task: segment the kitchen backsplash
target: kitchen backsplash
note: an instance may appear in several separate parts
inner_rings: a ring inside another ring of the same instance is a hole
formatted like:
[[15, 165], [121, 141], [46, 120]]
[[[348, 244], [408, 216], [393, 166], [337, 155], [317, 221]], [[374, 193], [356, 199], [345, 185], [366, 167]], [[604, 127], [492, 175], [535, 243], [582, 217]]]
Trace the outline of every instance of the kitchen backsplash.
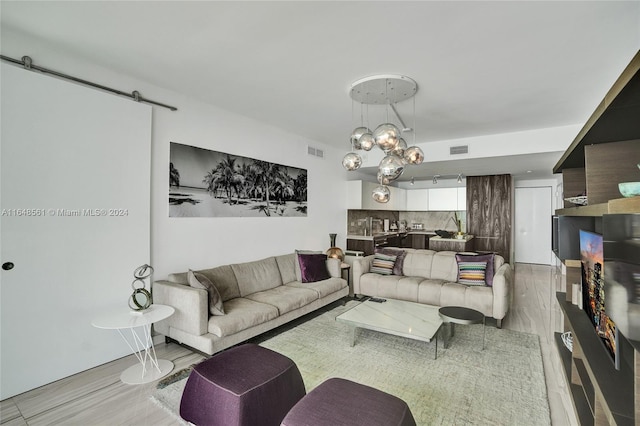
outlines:
[[[452, 211], [411, 211], [409, 212], [399, 212], [399, 220], [406, 220], [408, 229], [411, 229], [412, 223], [422, 223], [424, 230], [432, 231], [437, 230], [445, 230], [455, 232], [457, 228], [453, 219], [456, 212]], [[458, 219], [462, 219], [462, 231], [465, 232], [466, 226], [466, 211], [457, 211]]]
[[[453, 218], [456, 212], [452, 211], [415, 211], [407, 212], [371, 210], [348, 210], [348, 235], [364, 235], [364, 229], [367, 217], [372, 217], [379, 220], [373, 222], [373, 233], [382, 232], [384, 219], [388, 219], [391, 223], [405, 221], [407, 225], [407, 229], [411, 230], [413, 223], [423, 224], [422, 229], [429, 231], [440, 230], [457, 231]], [[462, 231], [465, 232], [466, 228], [466, 211], [457, 211], [458, 218], [462, 220]]]

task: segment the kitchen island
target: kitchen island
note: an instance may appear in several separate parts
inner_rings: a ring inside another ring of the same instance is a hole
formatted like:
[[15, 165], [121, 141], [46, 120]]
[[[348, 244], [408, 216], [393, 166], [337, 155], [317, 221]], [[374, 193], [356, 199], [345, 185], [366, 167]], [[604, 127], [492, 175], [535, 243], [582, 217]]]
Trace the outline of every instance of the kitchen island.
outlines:
[[473, 235], [464, 235], [463, 238], [443, 238], [439, 236], [434, 236], [429, 239], [429, 249], [436, 251], [446, 251], [465, 252], [474, 250], [475, 243]]

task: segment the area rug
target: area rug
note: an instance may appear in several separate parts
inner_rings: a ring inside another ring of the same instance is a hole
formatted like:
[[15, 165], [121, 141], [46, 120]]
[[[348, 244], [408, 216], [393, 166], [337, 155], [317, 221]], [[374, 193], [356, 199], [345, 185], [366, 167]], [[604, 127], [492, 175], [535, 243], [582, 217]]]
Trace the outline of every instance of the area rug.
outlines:
[[[340, 306], [269, 338], [259, 344], [288, 356], [298, 365], [308, 392], [328, 378], [341, 377], [374, 387], [406, 400], [418, 425], [550, 425], [550, 416], [538, 335], [518, 332], [486, 326], [486, 348], [482, 351], [482, 325], [458, 326], [448, 348], [438, 344], [438, 357], [434, 360], [434, 345], [366, 330], [358, 330], [356, 345], [351, 347], [351, 331], [348, 326], [335, 321], [335, 317], [360, 302], [350, 301], [344, 306]], [[162, 382], [151, 398], [178, 418], [180, 398], [187, 379], [178, 374], [174, 383]]]

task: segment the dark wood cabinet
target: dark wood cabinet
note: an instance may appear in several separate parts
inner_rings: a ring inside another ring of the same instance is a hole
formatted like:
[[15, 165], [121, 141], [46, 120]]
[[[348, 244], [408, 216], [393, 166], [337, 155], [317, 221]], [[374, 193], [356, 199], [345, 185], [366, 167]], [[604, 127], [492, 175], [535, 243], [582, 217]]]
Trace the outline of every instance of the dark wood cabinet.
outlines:
[[502, 256], [506, 262], [510, 263], [511, 244], [512, 204], [512, 180], [511, 175], [494, 175], [490, 176], [467, 176], [467, 233], [474, 236], [475, 250], [493, 252]]
[[364, 256], [369, 255], [374, 253], [374, 245], [373, 240], [348, 239], [347, 239], [347, 250], [361, 251], [364, 252]]

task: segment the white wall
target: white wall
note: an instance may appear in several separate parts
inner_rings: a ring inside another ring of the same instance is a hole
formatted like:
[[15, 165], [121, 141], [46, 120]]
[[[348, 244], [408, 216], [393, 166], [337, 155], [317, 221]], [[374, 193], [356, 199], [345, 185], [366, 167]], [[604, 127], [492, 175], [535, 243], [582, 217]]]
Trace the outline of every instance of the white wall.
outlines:
[[[329, 244], [329, 233], [338, 233], [337, 244], [344, 248], [346, 227], [346, 173], [340, 163], [345, 152], [291, 133], [223, 110], [144, 81], [144, 75], [138, 79], [118, 73], [114, 64], [114, 69], [103, 69], [62, 50], [47, 40], [34, 39], [14, 31], [2, 29], [2, 54], [18, 59], [25, 55], [31, 56], [35, 64], [129, 92], [137, 89], [144, 97], [178, 107], [176, 113], [160, 107], [153, 107], [151, 183], [151, 263], [155, 269], [154, 279], [162, 279], [169, 273], [194, 268], [210, 267], [227, 263], [255, 260], [263, 257], [291, 252], [297, 248], [326, 249]], [[172, 141], [307, 169], [308, 173], [308, 216], [303, 218], [168, 218], [168, 179], [169, 145]], [[324, 149], [325, 159], [307, 155], [307, 144]]]
[[[529, 130], [524, 131], [447, 140], [431, 142], [421, 142], [417, 140], [416, 144], [428, 155], [424, 163], [453, 160], [459, 160], [529, 154], [531, 153], [531, 147], [535, 145], [537, 153], [564, 151], [568, 146], [582, 127], [582, 125], [569, 125], [559, 127]], [[385, 154], [380, 150], [372, 150], [363, 157], [363, 167], [369, 167], [376, 166]], [[452, 156], [450, 154], [450, 147], [468, 145], [468, 153]]]

